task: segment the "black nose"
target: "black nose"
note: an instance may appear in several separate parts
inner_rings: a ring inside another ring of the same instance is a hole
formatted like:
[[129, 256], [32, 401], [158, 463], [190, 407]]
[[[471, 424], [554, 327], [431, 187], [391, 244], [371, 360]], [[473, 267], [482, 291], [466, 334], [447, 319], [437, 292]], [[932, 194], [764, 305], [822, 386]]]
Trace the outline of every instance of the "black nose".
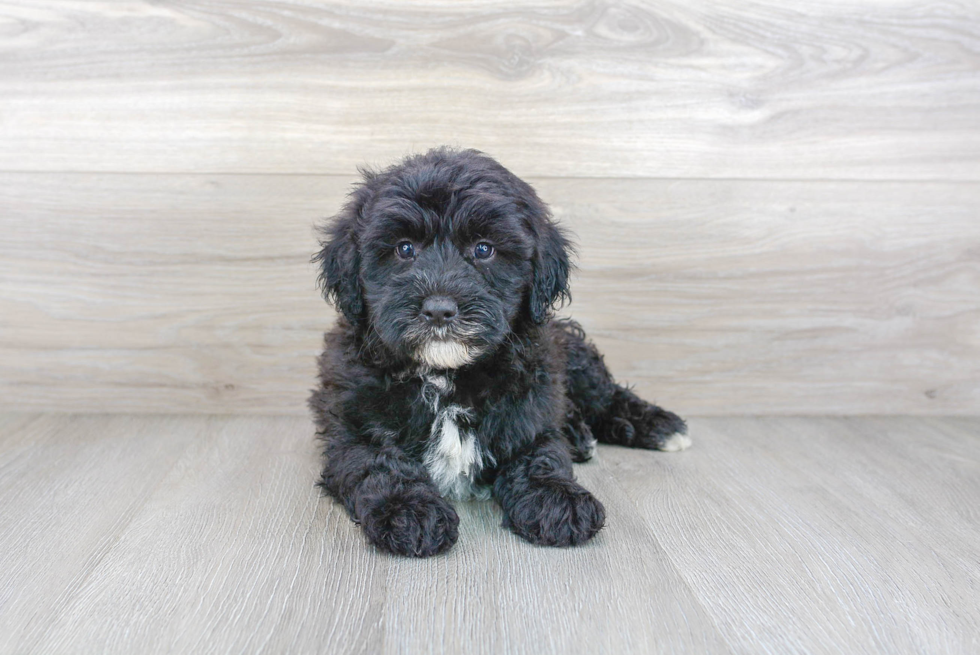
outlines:
[[451, 321], [456, 317], [458, 309], [457, 304], [453, 299], [443, 296], [432, 296], [425, 299], [421, 312], [426, 321], [437, 326], [441, 326]]

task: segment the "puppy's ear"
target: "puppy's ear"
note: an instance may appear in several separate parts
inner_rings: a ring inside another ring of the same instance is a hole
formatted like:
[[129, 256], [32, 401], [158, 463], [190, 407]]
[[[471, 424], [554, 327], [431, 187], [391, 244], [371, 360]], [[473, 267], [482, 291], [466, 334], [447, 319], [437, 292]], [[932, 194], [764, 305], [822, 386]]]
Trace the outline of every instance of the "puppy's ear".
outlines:
[[569, 279], [570, 260], [569, 253], [571, 246], [562, 231], [545, 216], [535, 225], [538, 238], [536, 251], [532, 261], [533, 279], [529, 297], [529, 309], [531, 318], [537, 325], [545, 322], [555, 302], [570, 300]]
[[320, 265], [318, 284], [326, 300], [334, 303], [352, 325], [359, 325], [364, 312], [364, 304], [360, 276], [360, 256], [357, 235], [357, 225], [360, 213], [370, 194], [364, 187], [358, 187], [340, 213], [322, 230], [321, 249], [311, 260]]

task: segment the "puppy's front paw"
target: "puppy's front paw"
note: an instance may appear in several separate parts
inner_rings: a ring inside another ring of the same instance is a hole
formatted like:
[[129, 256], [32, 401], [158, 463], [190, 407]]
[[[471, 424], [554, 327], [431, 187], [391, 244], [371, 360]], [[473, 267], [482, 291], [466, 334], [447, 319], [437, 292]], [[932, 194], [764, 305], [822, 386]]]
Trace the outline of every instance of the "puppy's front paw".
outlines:
[[504, 526], [531, 543], [542, 545], [564, 547], [582, 544], [592, 538], [604, 525], [605, 513], [603, 505], [588, 491], [573, 481], [555, 481], [546, 485], [534, 486], [527, 490], [505, 514]]
[[684, 450], [692, 445], [692, 440], [686, 435], [687, 429], [686, 423], [676, 414], [638, 399], [626, 405], [620, 415], [612, 417], [608, 428], [615, 434], [611, 441], [636, 448], [653, 449], [669, 452]]
[[428, 489], [415, 489], [404, 492], [392, 494], [376, 500], [362, 518], [361, 525], [368, 539], [381, 549], [395, 554], [412, 557], [427, 557], [445, 551], [457, 541], [459, 519], [453, 507], [444, 499]]

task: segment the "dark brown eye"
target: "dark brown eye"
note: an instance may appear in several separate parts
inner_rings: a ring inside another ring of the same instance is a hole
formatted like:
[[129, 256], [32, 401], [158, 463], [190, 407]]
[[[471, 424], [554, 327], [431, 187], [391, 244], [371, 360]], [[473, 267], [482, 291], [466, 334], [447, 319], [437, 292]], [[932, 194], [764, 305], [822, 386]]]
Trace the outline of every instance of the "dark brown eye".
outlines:
[[474, 248], [474, 257], [477, 259], [482, 259], [484, 260], [490, 258], [494, 253], [494, 248], [491, 244], [484, 242], [479, 242]]
[[412, 259], [415, 255], [415, 250], [413, 244], [408, 241], [402, 241], [397, 244], [395, 249], [398, 256], [402, 259]]

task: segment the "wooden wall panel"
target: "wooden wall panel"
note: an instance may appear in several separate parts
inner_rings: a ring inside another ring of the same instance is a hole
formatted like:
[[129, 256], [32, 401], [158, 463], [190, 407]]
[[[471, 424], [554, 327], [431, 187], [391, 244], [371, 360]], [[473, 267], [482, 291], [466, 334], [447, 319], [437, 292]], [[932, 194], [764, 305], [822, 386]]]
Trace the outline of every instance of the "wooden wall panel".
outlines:
[[619, 376], [667, 404], [688, 413], [973, 413], [980, 407], [980, 8], [972, 2], [759, 0], [751, 3], [538, 0], [518, 5], [493, 1], [211, 0], [168, 2], [0, 1], [0, 403], [2, 407], [86, 411], [302, 412], [322, 329], [334, 318], [314, 290], [312, 223], [337, 210], [357, 164], [384, 165], [409, 152], [445, 143], [484, 149], [536, 184], [562, 220], [579, 234], [581, 259], [572, 311], [596, 338]]
[[[672, 408], [691, 414], [817, 413], [974, 413], [980, 402], [980, 183], [691, 180], [606, 180], [531, 179], [562, 222], [576, 233], [580, 257], [569, 312], [588, 327], [617, 376]], [[321, 333], [334, 317], [315, 291], [313, 222], [338, 208], [353, 177], [0, 173], [0, 406], [21, 410], [303, 413]]]
[[726, 178], [980, 180], [980, 4], [966, 1], [807, 2], [803, 0], [596, 2], [537, 0], [529, 3], [422, 1], [325, 2], [216, 0], [191, 2], [21, 0], [0, 3], [0, 170], [35, 171], [192, 172], [349, 174], [356, 165], [386, 163], [406, 153], [446, 142], [484, 149], [506, 160], [520, 175], [557, 176]]

